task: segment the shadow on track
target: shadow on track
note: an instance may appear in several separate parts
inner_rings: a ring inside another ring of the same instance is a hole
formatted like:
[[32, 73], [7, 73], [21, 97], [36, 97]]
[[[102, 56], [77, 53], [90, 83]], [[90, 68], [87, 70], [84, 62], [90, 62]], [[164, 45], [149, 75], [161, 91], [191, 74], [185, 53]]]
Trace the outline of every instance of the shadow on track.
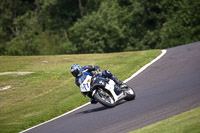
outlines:
[[109, 109], [109, 108], [102, 106], [97, 108], [86, 110], [78, 113], [80, 114], [84, 114], [96, 112], [102, 111], [108, 109]]
[[[111, 109], [113, 108], [108, 108], [102, 105], [102, 106], [92, 109], [87, 110], [77, 113], [78, 114], [84, 114], [97, 112], [105, 110]], [[117, 103], [115, 107], [120, 105], [121, 104], [125, 103], [127, 101], [122, 101], [118, 103]]]

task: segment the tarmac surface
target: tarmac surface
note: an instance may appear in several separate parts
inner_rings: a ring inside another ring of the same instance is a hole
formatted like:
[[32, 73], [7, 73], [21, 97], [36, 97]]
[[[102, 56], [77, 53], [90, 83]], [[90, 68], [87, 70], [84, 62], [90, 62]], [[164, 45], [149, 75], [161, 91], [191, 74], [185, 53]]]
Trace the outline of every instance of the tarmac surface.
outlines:
[[123, 133], [135, 130], [140, 128], [157, 122], [181, 113], [192, 109], [200, 106], [200, 41], [195, 43], [189, 44], [173, 48], [167, 49], [167, 53], [160, 59], [145, 70], [126, 84], [130, 85], [136, 92], [136, 99], [133, 101], [121, 101], [121, 103], [114, 108], [108, 109], [100, 104], [92, 105], [88, 105], [78, 110], [67, 115], [32, 129], [27, 131], [26, 133]]

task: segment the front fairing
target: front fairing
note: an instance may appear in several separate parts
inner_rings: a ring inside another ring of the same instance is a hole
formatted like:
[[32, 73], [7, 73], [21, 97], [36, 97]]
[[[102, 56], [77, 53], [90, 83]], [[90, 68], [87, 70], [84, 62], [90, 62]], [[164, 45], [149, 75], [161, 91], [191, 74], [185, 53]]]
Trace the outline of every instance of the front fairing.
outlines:
[[83, 80], [83, 78], [81, 79], [80, 77], [81, 82], [80, 80], [81, 84], [80, 85], [81, 92], [85, 93], [83, 92], [89, 92], [91, 88], [91, 82], [92, 76], [88, 75], [85, 75]]

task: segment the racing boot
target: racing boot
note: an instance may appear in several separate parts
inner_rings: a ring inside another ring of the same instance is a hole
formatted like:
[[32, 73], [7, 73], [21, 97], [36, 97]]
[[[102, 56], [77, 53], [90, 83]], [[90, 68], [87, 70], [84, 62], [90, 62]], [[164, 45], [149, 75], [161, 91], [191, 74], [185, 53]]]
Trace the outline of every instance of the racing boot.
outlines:
[[122, 86], [123, 82], [117, 78], [113, 76], [112, 79], [115, 83], [116, 83], [115, 88], [114, 90], [117, 95], [121, 94], [122, 93], [121, 84]]
[[117, 78], [113, 76], [113, 80], [116, 84], [120, 86], [120, 88], [124, 88], [128, 86], [127, 85]]
[[114, 88], [114, 92], [118, 95], [122, 93], [122, 89], [117, 85], [115, 85]]
[[123, 82], [117, 78], [113, 76], [112, 79], [116, 84], [120, 86], [121, 84], [122, 86]]

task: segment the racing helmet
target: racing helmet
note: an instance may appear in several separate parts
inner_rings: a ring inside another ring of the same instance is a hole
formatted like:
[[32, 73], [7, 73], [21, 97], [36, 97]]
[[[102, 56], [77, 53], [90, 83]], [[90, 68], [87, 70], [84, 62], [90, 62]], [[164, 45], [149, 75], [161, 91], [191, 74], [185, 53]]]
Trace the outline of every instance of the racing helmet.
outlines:
[[80, 66], [77, 64], [73, 64], [75, 65], [72, 65], [70, 70], [71, 70], [72, 75], [75, 77], [80, 77], [82, 75], [82, 71]]

